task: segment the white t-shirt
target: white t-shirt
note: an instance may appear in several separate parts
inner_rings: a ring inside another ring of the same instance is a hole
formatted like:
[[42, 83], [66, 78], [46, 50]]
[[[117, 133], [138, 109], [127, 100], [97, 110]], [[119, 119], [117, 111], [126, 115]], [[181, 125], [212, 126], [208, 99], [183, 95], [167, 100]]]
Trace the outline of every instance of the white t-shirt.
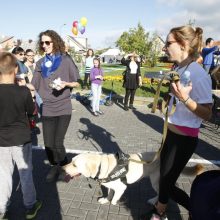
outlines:
[[132, 74], [136, 74], [137, 72], [138, 66], [135, 61], [131, 61], [129, 65], [130, 69], [130, 73]]
[[90, 57], [90, 56], [86, 58], [85, 62], [85, 66], [90, 68], [94, 67], [93, 61], [94, 57]]
[[[210, 77], [207, 73], [198, 63], [194, 62], [193, 62], [187, 67], [189, 68], [183, 67], [177, 70], [180, 76], [180, 82], [182, 85], [187, 84], [190, 80], [192, 83], [192, 89], [189, 95], [191, 99], [200, 104], [203, 104], [212, 103], [211, 81]], [[176, 98], [177, 103], [176, 105], [176, 109], [173, 115], [169, 116], [168, 118], [168, 122], [175, 125], [184, 126], [192, 128], [199, 128], [201, 124], [203, 119], [197, 116], [192, 112], [181, 102]], [[171, 99], [169, 108], [172, 105], [174, 96]]]

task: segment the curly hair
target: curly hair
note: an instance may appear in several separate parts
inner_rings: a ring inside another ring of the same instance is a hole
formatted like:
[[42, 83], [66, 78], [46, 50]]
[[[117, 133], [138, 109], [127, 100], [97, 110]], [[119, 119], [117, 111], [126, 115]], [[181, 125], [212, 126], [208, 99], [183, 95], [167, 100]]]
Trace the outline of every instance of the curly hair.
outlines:
[[60, 52], [61, 54], [65, 53], [65, 44], [60, 35], [56, 32], [52, 30], [47, 30], [45, 31], [40, 33], [39, 35], [39, 39], [37, 43], [39, 52], [42, 53], [44, 53], [44, 50], [42, 46], [41, 45], [41, 40], [42, 36], [46, 36], [50, 37], [52, 42], [53, 42], [53, 53], [55, 53]]

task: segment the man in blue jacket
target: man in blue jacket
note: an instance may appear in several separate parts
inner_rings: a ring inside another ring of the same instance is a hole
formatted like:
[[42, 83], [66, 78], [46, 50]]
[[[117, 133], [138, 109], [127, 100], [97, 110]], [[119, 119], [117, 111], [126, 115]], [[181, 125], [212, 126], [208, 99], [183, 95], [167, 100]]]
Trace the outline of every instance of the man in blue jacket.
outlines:
[[203, 64], [203, 68], [208, 72], [206, 73], [209, 73], [213, 70], [214, 66], [214, 54], [217, 50], [218, 51], [220, 45], [220, 41], [216, 41], [216, 43], [212, 38], [208, 38], [206, 41], [206, 47], [203, 48], [202, 51]]

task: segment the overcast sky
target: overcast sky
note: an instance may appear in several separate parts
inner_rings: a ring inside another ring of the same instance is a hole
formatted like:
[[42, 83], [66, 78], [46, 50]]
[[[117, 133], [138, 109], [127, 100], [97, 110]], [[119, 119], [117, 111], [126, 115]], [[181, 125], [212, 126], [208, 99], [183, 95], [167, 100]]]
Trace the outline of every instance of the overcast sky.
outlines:
[[36, 1], [24, 0], [20, 1], [14, 0], [12, 1], [4, 1], [1, 3], [0, 22], [0, 35], [13, 36], [19, 39], [31, 39], [35, 40], [40, 32], [48, 29], [52, 29], [63, 35], [73, 35], [71, 31], [73, 21], [78, 20], [82, 17], [86, 17], [88, 21], [84, 35], [78, 34], [79, 37], [86, 37], [92, 48], [100, 48], [110, 46], [114, 46], [114, 43], [123, 32], [136, 27], [139, 21], [148, 33], [156, 31], [164, 40], [171, 27], [179, 26], [187, 24], [190, 20], [195, 23], [195, 26], [199, 26], [203, 28], [204, 32], [204, 38], [211, 37], [220, 41], [220, 0], [134, 0], [82, 0], [78, 1], [72, 0], [34, 0]]

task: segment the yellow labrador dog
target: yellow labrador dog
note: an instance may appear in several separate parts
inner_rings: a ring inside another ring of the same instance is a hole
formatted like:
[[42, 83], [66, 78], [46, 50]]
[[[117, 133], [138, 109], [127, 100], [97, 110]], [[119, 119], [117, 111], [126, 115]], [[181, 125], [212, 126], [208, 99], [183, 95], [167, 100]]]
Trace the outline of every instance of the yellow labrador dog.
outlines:
[[[160, 162], [158, 158], [153, 162], [148, 164], [138, 163], [141, 161], [151, 161], [154, 154], [147, 152], [146, 153], [130, 154], [126, 166], [120, 165], [119, 169], [114, 170], [118, 165], [118, 159], [115, 154], [93, 153], [83, 153], [78, 155], [73, 158], [71, 163], [63, 167], [63, 168], [69, 175], [73, 177], [81, 174], [86, 177], [96, 179], [104, 186], [114, 191], [114, 195], [111, 201], [113, 205], [117, 204], [127, 187], [127, 184], [131, 184], [136, 182], [144, 177], [149, 177], [153, 188], [158, 194], [159, 186], [159, 170]], [[194, 175], [199, 173], [201, 167], [193, 167], [188, 173], [190, 172]], [[101, 198], [97, 201], [102, 204], [109, 202], [107, 198]], [[148, 202], [153, 203], [157, 201], [157, 196]], [[119, 174], [124, 174], [123, 179]]]

